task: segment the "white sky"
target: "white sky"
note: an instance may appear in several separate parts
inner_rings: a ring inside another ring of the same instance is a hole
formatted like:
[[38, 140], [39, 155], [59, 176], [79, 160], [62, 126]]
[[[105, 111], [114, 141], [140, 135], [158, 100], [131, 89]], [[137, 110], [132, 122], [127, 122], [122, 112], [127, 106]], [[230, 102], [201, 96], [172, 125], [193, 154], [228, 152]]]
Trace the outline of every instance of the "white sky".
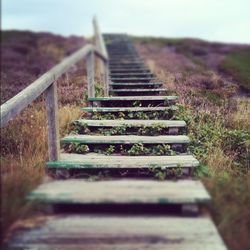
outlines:
[[200, 38], [212, 41], [250, 43], [250, 0], [2, 0], [2, 29], [17, 29], [39, 31], [47, 31], [64, 35], [77, 35], [90, 36], [92, 33], [92, 19], [93, 15], [97, 15], [102, 32], [111, 32], [126, 33], [140, 36], [144, 35], [168, 37], [189, 37]]

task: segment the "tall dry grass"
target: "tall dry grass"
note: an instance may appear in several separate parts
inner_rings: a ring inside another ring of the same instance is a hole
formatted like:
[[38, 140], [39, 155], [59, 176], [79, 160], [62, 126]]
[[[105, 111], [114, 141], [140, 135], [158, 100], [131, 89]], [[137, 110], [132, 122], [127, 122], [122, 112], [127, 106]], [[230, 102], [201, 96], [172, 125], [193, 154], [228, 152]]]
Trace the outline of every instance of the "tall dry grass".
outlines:
[[236, 104], [235, 111], [231, 113], [228, 121], [228, 125], [233, 129], [246, 130], [250, 131], [250, 99], [248, 98], [237, 98], [236, 100]]
[[[25, 200], [25, 196], [41, 182], [45, 176], [45, 164], [48, 159], [47, 130], [46, 113], [43, 103], [37, 103], [26, 109], [6, 126], [1, 130], [1, 143], [2, 150], [1, 161], [2, 191], [1, 195], [2, 203], [2, 231], [4, 235], [12, 223], [18, 219], [31, 214], [33, 205]], [[73, 105], [67, 105], [59, 108], [59, 113], [60, 135], [63, 136], [69, 132], [69, 126], [70, 122], [80, 117], [82, 113], [79, 106]]]

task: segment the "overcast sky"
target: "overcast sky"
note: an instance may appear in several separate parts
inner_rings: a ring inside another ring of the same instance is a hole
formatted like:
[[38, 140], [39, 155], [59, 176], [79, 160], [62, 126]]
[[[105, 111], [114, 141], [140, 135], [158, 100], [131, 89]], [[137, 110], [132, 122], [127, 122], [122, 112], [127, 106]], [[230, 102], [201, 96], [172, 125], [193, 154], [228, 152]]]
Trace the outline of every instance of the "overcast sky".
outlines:
[[123, 32], [135, 35], [144, 35], [168, 37], [192, 37], [215, 41], [231, 42], [250, 43], [250, 0], [2, 0], [2, 29], [17, 29], [39, 31], [47, 31], [64, 35], [79, 35], [90, 36], [92, 33], [92, 24], [91, 22], [93, 15], [97, 15], [102, 32]]

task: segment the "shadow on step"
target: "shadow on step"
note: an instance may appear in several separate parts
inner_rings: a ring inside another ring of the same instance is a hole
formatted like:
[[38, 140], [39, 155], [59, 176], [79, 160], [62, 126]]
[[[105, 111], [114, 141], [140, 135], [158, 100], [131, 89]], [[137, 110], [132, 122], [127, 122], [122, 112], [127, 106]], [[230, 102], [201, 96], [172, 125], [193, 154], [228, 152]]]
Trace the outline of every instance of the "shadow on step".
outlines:
[[96, 214], [119, 215], [123, 214], [128, 215], [170, 215], [177, 216], [175, 215], [193, 216], [197, 216], [197, 211], [183, 211], [183, 204], [95, 204], [66, 204], [53, 204], [53, 212], [58, 214], [62, 213], [63, 214], [92, 214]]

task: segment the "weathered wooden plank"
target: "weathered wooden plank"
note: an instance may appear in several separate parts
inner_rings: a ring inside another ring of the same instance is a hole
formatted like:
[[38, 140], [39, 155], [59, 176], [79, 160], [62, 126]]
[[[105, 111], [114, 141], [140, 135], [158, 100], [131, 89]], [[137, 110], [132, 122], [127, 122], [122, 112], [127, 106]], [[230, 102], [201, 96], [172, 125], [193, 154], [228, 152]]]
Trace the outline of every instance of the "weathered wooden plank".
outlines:
[[130, 89], [111, 89], [110, 92], [119, 92], [117, 93], [122, 92], [165, 92], [168, 90], [164, 88], [152, 88], [154, 89], [144, 88], [134, 89], [128, 88]]
[[88, 55], [88, 53], [94, 49], [94, 45], [86, 45], [70, 56], [65, 58], [63, 61], [44, 74], [32, 83], [26, 88], [15, 96], [3, 104], [0, 109], [1, 115], [1, 126], [4, 126], [9, 120], [13, 118], [39, 96], [57, 79], [68, 70], [68, 69]]
[[60, 147], [59, 142], [59, 133], [58, 114], [58, 110], [57, 89], [57, 83], [55, 82], [47, 88], [45, 92], [46, 103], [46, 107], [48, 119], [48, 140], [49, 156], [49, 160], [51, 161], [55, 161], [59, 159], [59, 151]]
[[87, 144], [133, 144], [137, 143], [150, 144], [186, 144], [190, 142], [190, 140], [188, 136], [182, 135], [170, 135], [152, 136], [148, 136], [126, 135], [114, 135], [110, 136], [102, 135], [69, 135], [61, 139], [62, 144], [63, 143], [74, 143], [72, 142]]
[[111, 81], [126, 81], [124, 80], [128, 81], [132, 81], [131, 82], [136, 80], [137, 81], [150, 80], [148, 81], [152, 80], [156, 80], [158, 78], [152, 77], [129, 77], [125, 78], [119, 77], [111, 77]]
[[161, 250], [165, 249], [172, 250], [227, 250], [210, 218], [184, 218], [166, 217], [134, 216], [130, 217], [126, 216], [91, 216], [63, 215], [61, 216], [39, 217], [20, 222], [9, 242], [9, 247], [17, 249], [32, 249], [55, 250], [59, 249], [70, 250], [81, 250], [79, 249], [94, 250], [98, 249], [107, 250], [123, 250], [140, 249]]
[[110, 70], [112, 74], [113, 73], [150, 73], [150, 71], [146, 68], [142, 69], [144, 68], [138, 69], [133, 69], [135, 68], [128, 69], [124, 69], [120, 68], [122, 69], [112, 69]]
[[113, 77], [122, 77], [137, 76], [150, 76], [150, 77], [154, 76], [152, 73], [148, 72], [144, 73], [111, 73], [110, 76]]
[[133, 67], [127, 66], [129, 67], [125, 66], [113, 65], [112, 67], [110, 64], [110, 68], [109, 66], [111, 72], [119, 72], [117, 71], [126, 72], [134, 72], [141, 71], [146, 72], [144, 71], [150, 72], [148, 68], [144, 65], [140, 66], [131, 66]]
[[97, 19], [95, 16], [93, 19], [93, 23], [95, 35], [96, 46], [105, 57], [108, 58], [108, 55], [106, 47], [104, 41], [103, 37], [100, 31], [99, 25], [98, 24]]
[[159, 86], [163, 84], [161, 83], [157, 82], [159, 83], [154, 82], [150, 82], [148, 83], [110, 83], [110, 86], [116, 86], [114, 87], [119, 86], [129, 86], [127, 87], [134, 86], [139, 86], [137, 87], [142, 86]]
[[82, 108], [82, 110], [89, 112], [143, 112], [141, 111], [149, 112], [154, 111], [152, 112], [159, 111], [166, 111], [170, 110], [174, 111], [178, 110], [178, 107], [174, 106], [169, 106], [171, 107], [90, 107]]
[[101, 181], [96, 181], [92, 182], [83, 180], [69, 180], [65, 181], [53, 181], [42, 184], [35, 190], [29, 194], [29, 200], [37, 200], [48, 203], [60, 203], [69, 204], [73, 203], [84, 204], [158, 204], [202, 204], [206, 203], [210, 200], [210, 196], [200, 181], [188, 180], [170, 181], [158, 182], [160, 181], [142, 180], [123, 180]]
[[109, 97], [102, 97], [88, 98], [88, 101], [169, 101], [176, 100], [180, 97], [176, 96], [121, 96], [123, 97], [117, 96], [111, 96]]
[[48, 168], [63, 168], [67, 169], [74, 168], [107, 168], [128, 168], [132, 169], [145, 168], [153, 168], [158, 167], [162, 169], [173, 168], [192, 168], [198, 166], [199, 164], [198, 160], [191, 155], [165, 156], [118, 156], [108, 155], [110, 156], [100, 154], [92, 153], [82, 155], [80, 154], [72, 154], [62, 153], [60, 157], [61, 160], [56, 162], [48, 162], [47, 165]]
[[123, 126], [140, 127], [157, 125], [159, 126], [168, 128], [169, 127], [184, 127], [186, 126], [186, 122], [185, 121], [177, 120], [87, 120], [81, 119], [75, 121], [79, 124], [86, 125], [90, 127], [116, 127]]

